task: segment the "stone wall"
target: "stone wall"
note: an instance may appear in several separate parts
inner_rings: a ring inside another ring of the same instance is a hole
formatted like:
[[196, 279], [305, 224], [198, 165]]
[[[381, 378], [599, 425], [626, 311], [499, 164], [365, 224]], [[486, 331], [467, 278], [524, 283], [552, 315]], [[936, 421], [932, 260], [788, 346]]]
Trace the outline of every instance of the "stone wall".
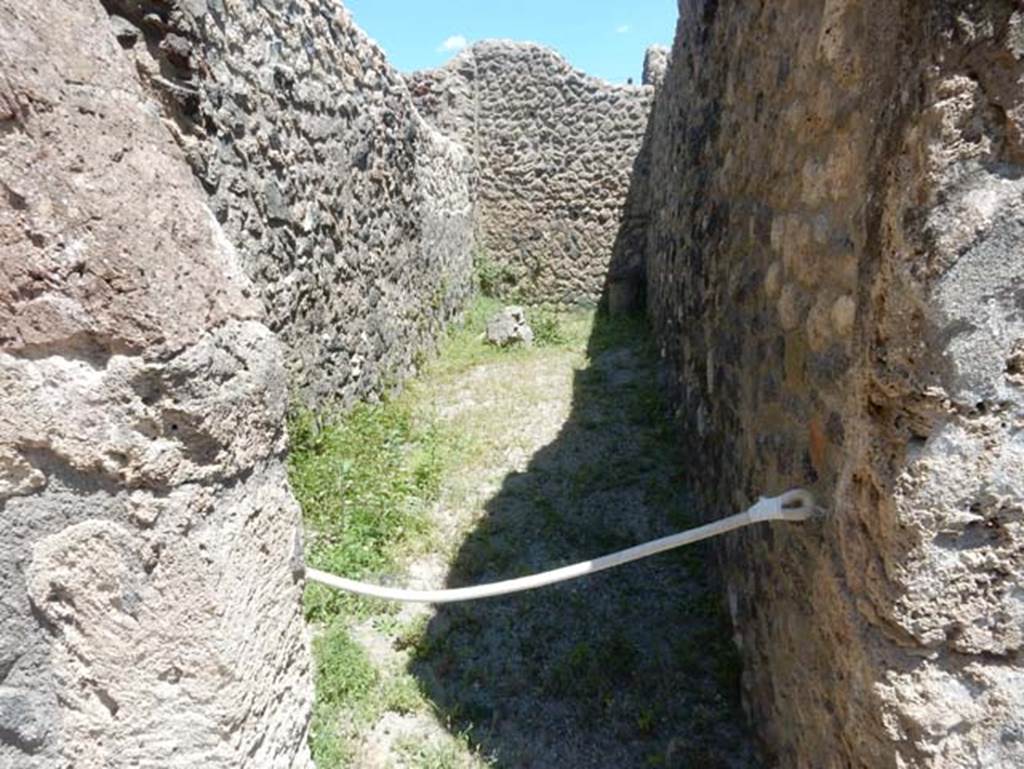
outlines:
[[744, 683], [752, 716], [782, 767], [1015, 767], [1024, 765], [1024, 441], [1024, 87], [1024, 15], [1013, 2], [798, 0], [736, 4], [683, 0], [675, 47], [655, 110], [650, 139], [649, 199], [646, 244], [649, 311], [673, 375], [692, 476], [714, 516], [744, 508], [758, 496], [804, 485], [815, 490], [828, 517], [808, 525], [768, 525], [730, 536], [722, 551], [729, 598], [746, 664]]
[[134, 767], [240, 767], [289, 769], [310, 766], [305, 736], [312, 692], [300, 603], [299, 512], [287, 486], [283, 463], [286, 380], [280, 346], [266, 325], [229, 240], [206, 205], [206, 198], [115, 40], [107, 15], [95, 0], [1, 1], [0, 6], [0, 579], [0, 766], [27, 769]]
[[420, 112], [437, 127], [469, 149], [475, 161], [478, 190], [477, 236], [480, 259], [491, 263], [510, 291], [514, 290], [527, 300], [566, 304], [596, 300], [602, 292], [634, 162], [642, 144], [654, 91], [650, 86], [615, 86], [577, 71], [555, 52], [536, 44], [488, 41], [473, 45], [440, 70], [412, 74], [409, 84]]
[[310, 405], [366, 398], [401, 381], [433, 346], [445, 322], [461, 309], [472, 287], [473, 198], [467, 152], [428, 126], [415, 111], [404, 80], [335, 0], [104, 0], [122, 42], [148, 89], [176, 121], [178, 138], [267, 309], [270, 327], [283, 339], [294, 389]]

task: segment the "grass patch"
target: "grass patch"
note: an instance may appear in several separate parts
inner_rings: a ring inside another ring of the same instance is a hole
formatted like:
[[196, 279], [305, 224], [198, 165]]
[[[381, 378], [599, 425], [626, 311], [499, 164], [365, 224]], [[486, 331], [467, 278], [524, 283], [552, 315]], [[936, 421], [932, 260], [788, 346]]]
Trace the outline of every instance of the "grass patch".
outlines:
[[627, 685], [638, 660], [638, 652], [633, 643], [616, 629], [603, 638], [578, 642], [553, 663], [547, 676], [546, 687], [548, 692], [555, 696], [574, 698], [592, 703], [599, 703], [613, 694], [617, 688]]
[[319, 769], [343, 769], [352, 765], [354, 744], [361, 732], [387, 712], [404, 714], [422, 711], [429, 708], [416, 681], [408, 674], [383, 674], [377, 670], [361, 645], [350, 636], [344, 624], [344, 618], [340, 618], [315, 639], [313, 649], [316, 666], [316, 696], [310, 738], [312, 753]]
[[[289, 479], [303, 510], [307, 534], [306, 557], [310, 566], [349, 577], [374, 579], [395, 568], [401, 556], [429, 534], [426, 508], [438, 495], [448, 449], [446, 438], [435, 424], [416, 419], [411, 405], [402, 399], [375, 405], [358, 405], [349, 414], [322, 418], [308, 411], [295, 414], [290, 423]], [[351, 765], [352, 728], [369, 723], [386, 710], [405, 712], [424, 706], [415, 683], [408, 679], [384, 678], [378, 674], [363, 648], [349, 635], [346, 625], [350, 618], [393, 611], [393, 607], [310, 584], [305, 595], [306, 617], [325, 626], [313, 644], [316, 664], [316, 700], [311, 728], [311, 748], [319, 769], [340, 769]]]
[[588, 337], [588, 353], [592, 358], [613, 348], [626, 347], [633, 348], [653, 357], [654, 345], [649, 334], [646, 318], [638, 314], [610, 316], [605, 310], [594, 314], [591, 332]]
[[477, 365], [524, 354], [521, 346], [511, 346], [507, 348], [499, 348], [486, 344], [484, 340], [487, 322], [502, 310], [506, 303], [498, 299], [482, 296], [476, 299], [466, 310], [461, 321], [450, 326], [441, 344], [438, 356], [425, 367], [425, 375], [444, 378], [457, 375]]
[[[315, 568], [356, 578], [378, 575], [394, 567], [396, 557], [411, 540], [426, 534], [425, 508], [438, 494], [445, 459], [444, 439], [436, 425], [416, 423], [408, 405], [398, 401], [375, 405], [359, 405], [348, 414], [321, 422], [310, 412], [299, 413], [290, 421], [291, 447], [289, 458], [289, 477], [304, 514], [307, 533], [306, 561]], [[323, 622], [341, 610], [341, 594], [314, 586], [307, 593], [307, 618]]]
[[318, 704], [329, 707], [365, 701], [372, 692], [378, 680], [377, 673], [362, 647], [351, 638], [345, 628], [340, 625], [332, 625], [314, 641], [314, 653], [317, 661], [316, 686]]
[[[431, 379], [448, 378], [458, 375], [478, 365], [492, 362], [521, 360], [530, 356], [563, 352], [570, 349], [584, 349], [595, 323], [595, 311], [587, 309], [558, 313], [540, 308], [527, 308], [527, 317], [535, 336], [535, 349], [516, 344], [500, 349], [483, 341], [488, 321], [503, 310], [508, 303], [495, 297], [478, 296], [466, 310], [461, 320], [449, 327], [439, 349], [437, 357], [424, 366], [424, 376]], [[628, 338], [628, 333], [624, 333], [623, 339]]]
[[416, 739], [407, 739], [400, 741], [398, 748], [407, 764], [415, 769], [476, 769], [480, 767], [489, 767], [494, 765], [476, 750], [469, 734], [461, 733], [440, 742], [430, 742], [424, 743]]
[[378, 682], [378, 676], [364, 650], [352, 639], [342, 625], [333, 625], [315, 639], [313, 650], [316, 662], [315, 681], [316, 696], [310, 734], [311, 748], [320, 769], [333, 769], [348, 766], [351, 757], [345, 740], [340, 731], [345, 725], [340, 713], [370, 699]]
[[534, 334], [534, 343], [540, 347], [556, 347], [566, 345], [569, 340], [562, 328], [561, 320], [558, 314], [549, 310], [537, 308], [530, 310], [527, 314], [527, 320]]

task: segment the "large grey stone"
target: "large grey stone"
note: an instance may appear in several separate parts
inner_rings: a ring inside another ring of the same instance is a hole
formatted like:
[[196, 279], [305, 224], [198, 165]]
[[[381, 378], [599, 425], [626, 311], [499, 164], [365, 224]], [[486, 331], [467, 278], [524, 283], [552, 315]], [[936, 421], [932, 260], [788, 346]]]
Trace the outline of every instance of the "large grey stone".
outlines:
[[533, 331], [526, 321], [525, 310], [519, 306], [508, 306], [488, 321], [486, 328], [486, 339], [490, 344], [500, 347], [505, 347], [515, 344], [531, 345], [534, 337]]
[[301, 577], [292, 566], [300, 513], [287, 485], [283, 463], [287, 385], [280, 345], [268, 329], [230, 241], [212, 215], [173, 135], [145, 92], [104, 11], [96, 0], [59, 0], [45, 4], [0, 1], [0, 443], [0, 765], [20, 769], [143, 767], [238, 767], [296, 769], [309, 766], [306, 732], [312, 699], [309, 658], [301, 612]]

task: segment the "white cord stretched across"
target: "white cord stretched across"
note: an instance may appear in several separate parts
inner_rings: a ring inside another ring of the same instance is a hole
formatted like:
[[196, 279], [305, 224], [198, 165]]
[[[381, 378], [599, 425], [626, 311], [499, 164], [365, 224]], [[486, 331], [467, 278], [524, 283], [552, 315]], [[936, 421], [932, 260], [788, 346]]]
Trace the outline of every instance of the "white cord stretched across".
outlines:
[[746, 511], [714, 522], [595, 559], [533, 575], [471, 587], [435, 590], [411, 590], [368, 584], [340, 577], [307, 567], [305, 572], [307, 579], [334, 588], [370, 597], [402, 602], [438, 604], [473, 600], [521, 592], [577, 578], [621, 565], [757, 523], [776, 520], [802, 521], [811, 517], [816, 511], [812, 494], [797, 488], [777, 497], [762, 498]]

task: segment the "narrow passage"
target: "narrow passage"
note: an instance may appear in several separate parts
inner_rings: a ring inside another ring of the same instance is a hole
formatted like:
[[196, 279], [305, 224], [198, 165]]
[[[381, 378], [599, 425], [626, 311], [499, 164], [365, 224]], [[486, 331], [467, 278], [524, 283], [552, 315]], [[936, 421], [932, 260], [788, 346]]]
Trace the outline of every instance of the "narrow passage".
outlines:
[[[659, 385], [658, 368], [642, 320], [611, 318], [587, 310], [564, 314], [529, 312], [538, 342], [531, 348], [494, 349], [480, 339], [485, 322], [501, 305], [482, 299], [403, 394], [383, 405], [358, 407], [340, 420], [305, 413], [292, 421], [291, 479], [305, 511], [309, 565], [351, 576], [424, 588], [460, 586], [525, 574], [606, 553], [696, 524], [693, 507], [680, 478], [682, 458], [672, 439], [673, 425]], [[710, 547], [699, 545], [575, 582], [517, 596], [444, 607], [387, 604], [309, 587], [306, 612], [314, 627], [318, 699], [311, 738], [319, 767], [448, 769], [458, 767], [593, 769], [640, 767], [755, 767], [757, 763], [738, 706], [739, 666], [724, 608], [709, 576]]]

